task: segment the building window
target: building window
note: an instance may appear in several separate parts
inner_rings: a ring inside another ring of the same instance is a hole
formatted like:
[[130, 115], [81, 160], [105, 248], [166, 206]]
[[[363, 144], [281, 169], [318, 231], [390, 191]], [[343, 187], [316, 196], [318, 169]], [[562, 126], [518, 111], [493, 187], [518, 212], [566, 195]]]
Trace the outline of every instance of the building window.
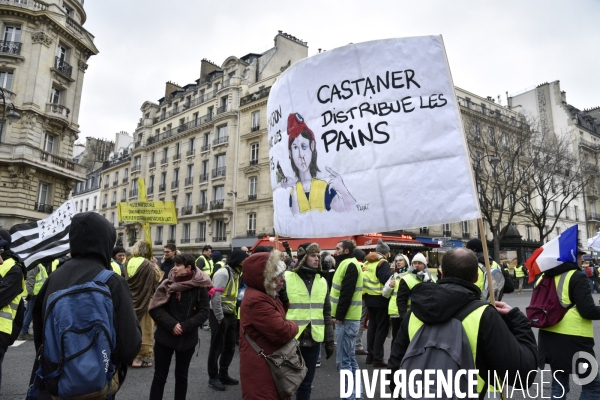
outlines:
[[496, 144], [494, 128], [493, 127], [489, 127], [488, 130], [488, 136], [489, 144], [493, 146], [497, 145]]
[[184, 223], [183, 226], [183, 233], [182, 231], [183, 236], [181, 241], [183, 242], [181, 243], [189, 243], [190, 239], [190, 223]]
[[259, 154], [258, 156], [259, 147], [259, 143], [253, 143], [251, 146], [250, 163], [251, 165], [255, 165], [258, 164]]
[[470, 237], [469, 226], [469, 222], [467, 221], [462, 221], [462, 234], [463, 238], [467, 238]]
[[114, 224], [115, 222], [115, 212], [113, 211], [112, 210], [110, 220], [111, 224]]
[[481, 140], [481, 131], [480, 126], [478, 123], [474, 122], [471, 127], [471, 132], [473, 136], [474, 140], [479, 141]]
[[52, 87], [51, 92], [50, 103], [56, 104], [60, 104], [61, 98], [61, 91], [58, 89], [54, 87]]
[[163, 226], [157, 226], [156, 229], [156, 241], [161, 243], [162, 245], [163, 235]]
[[530, 225], [526, 225], [526, 239], [530, 241], [531, 239], [532, 241], [531, 231], [531, 227]]
[[4, 36], [4, 41], [7, 42], [20, 42], [21, 38], [21, 28], [22, 27], [18, 26], [5, 25]]
[[48, 133], [45, 134], [44, 146], [44, 150], [45, 152], [53, 154], [55, 149], [55, 136]]
[[579, 221], [578, 206], [574, 206], [574, 213], [575, 221]]
[[451, 237], [451, 235], [450, 224], [448, 223], [442, 225], [443, 236], [446, 237]]
[[[50, 191], [51, 187], [50, 184], [44, 183], [43, 182], [39, 184], [38, 203], [41, 205], [46, 205], [50, 204]], [[83, 204], [83, 201], [80, 203]]]
[[176, 225], [170, 225], [169, 228], [169, 236], [168, 240], [175, 242], [176, 238]]
[[256, 234], [256, 213], [249, 213], [248, 215], [248, 219], [247, 236], [255, 236]]
[[188, 151], [187, 155], [189, 156], [194, 154], [194, 150], [195, 150], [194, 146], [195, 138], [190, 138], [188, 144]]
[[190, 193], [186, 193], [185, 196], [185, 207], [191, 207], [192, 205], [192, 194]]
[[508, 149], [509, 145], [508, 136], [506, 133], [502, 133], [501, 139], [502, 141], [503, 147], [506, 149]]
[[154, 165], [156, 161], [156, 153], [154, 150], [151, 154], [150, 159], [151, 167], [154, 166]]
[[127, 200], [127, 189], [125, 188], [123, 188], [122, 191], [121, 201], [123, 202]]
[[493, 207], [497, 209], [500, 207], [500, 203], [499, 192], [497, 188], [494, 188], [493, 191]]
[[260, 111], [256, 111], [252, 113], [252, 126], [251, 130], [254, 131], [256, 131], [260, 129]]
[[215, 235], [213, 239], [213, 241], [218, 242], [226, 241], [227, 240], [226, 229], [226, 224], [224, 220], [215, 220]]
[[10, 90], [12, 89], [13, 76], [13, 72], [0, 71], [0, 86], [5, 89]]
[[196, 243], [202, 242], [206, 241], [206, 222], [198, 222], [197, 225], [197, 232]]
[[[96, 210], [97, 208], [97, 196], [94, 196], [93, 199], [93, 210]], [[77, 206], [76, 207], [77, 209]]]
[[200, 205], [206, 205], [208, 202], [207, 194], [207, 190], [201, 190], [200, 193]]
[[72, 17], [73, 15], [73, 10], [69, 7], [64, 4], [63, 3], [62, 8], [63, 10], [67, 16]]
[[187, 165], [187, 167], [186, 178], [191, 179], [193, 179], [193, 165]]
[[213, 201], [220, 201], [224, 200], [224, 186], [214, 186], [213, 189]]
[[255, 200], [257, 196], [257, 177], [253, 177], [249, 178], [249, 200]]
[[217, 136], [216, 141], [215, 139], [216, 144], [221, 143], [223, 143], [227, 141], [227, 125], [224, 125], [217, 127]]

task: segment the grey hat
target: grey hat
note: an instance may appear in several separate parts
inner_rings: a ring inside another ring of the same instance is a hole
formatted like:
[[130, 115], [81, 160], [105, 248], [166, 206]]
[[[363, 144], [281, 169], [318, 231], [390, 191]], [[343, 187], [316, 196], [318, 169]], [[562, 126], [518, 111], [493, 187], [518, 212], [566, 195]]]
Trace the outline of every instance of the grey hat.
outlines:
[[381, 239], [379, 239], [376, 246], [376, 252], [381, 253], [379, 254], [387, 255], [390, 251], [390, 249], [388, 245], [384, 243], [383, 242]]

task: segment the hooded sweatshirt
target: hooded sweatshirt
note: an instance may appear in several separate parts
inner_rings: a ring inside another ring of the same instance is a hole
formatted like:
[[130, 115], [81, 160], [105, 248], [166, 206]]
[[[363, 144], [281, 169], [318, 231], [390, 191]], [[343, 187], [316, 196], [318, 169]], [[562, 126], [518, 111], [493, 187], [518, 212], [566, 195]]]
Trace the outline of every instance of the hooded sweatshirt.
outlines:
[[[520, 381], [516, 377], [517, 373], [522, 377], [526, 377], [531, 370], [537, 370], [537, 345], [528, 320], [518, 308], [514, 308], [506, 315], [499, 314], [495, 308], [488, 306], [483, 313], [480, 321], [477, 339], [476, 364], [480, 376], [486, 381], [489, 372], [492, 377], [494, 370], [500, 378], [507, 374], [509, 384]], [[441, 280], [436, 284], [426, 284], [418, 285], [413, 288], [411, 296], [412, 301], [411, 309], [402, 322], [401, 328], [393, 345], [388, 367], [397, 370], [404, 355], [409, 345], [408, 326], [411, 313], [427, 324], [444, 322], [450, 319], [471, 301], [480, 299], [480, 291], [474, 284], [458, 278], [446, 278]], [[533, 383], [534, 379], [530, 379], [529, 384]]]
[[[71, 222], [69, 237], [71, 259], [49, 276], [36, 298], [33, 310], [34, 339], [36, 350], [43, 344], [43, 322], [47, 299], [54, 292], [91, 281], [104, 269], [112, 270], [110, 263], [113, 248], [116, 241], [116, 232], [114, 226], [99, 214], [92, 212], [83, 212], [75, 215]], [[106, 283], [110, 290], [114, 309], [114, 320], [117, 337], [117, 349], [112, 354], [111, 360], [119, 369], [123, 380], [127, 365], [131, 363], [137, 355], [141, 346], [141, 330], [133, 308], [132, 300], [127, 283], [124, 278], [114, 273]], [[38, 367], [34, 364], [34, 371]]]

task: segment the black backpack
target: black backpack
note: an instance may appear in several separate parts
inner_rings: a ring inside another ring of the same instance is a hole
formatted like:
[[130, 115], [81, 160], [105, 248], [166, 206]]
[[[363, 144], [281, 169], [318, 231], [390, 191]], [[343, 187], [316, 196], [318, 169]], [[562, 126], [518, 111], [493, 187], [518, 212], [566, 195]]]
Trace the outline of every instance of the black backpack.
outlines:
[[[474, 300], [457, 312], [454, 317], [444, 322], [433, 324], [425, 324], [420, 328], [412, 339], [401, 362], [400, 368], [409, 371], [417, 369], [423, 371], [427, 369], [433, 369], [441, 371], [452, 371], [453, 378], [459, 370], [470, 369], [475, 369], [474, 361], [467, 335], [462, 325], [462, 320], [479, 307], [490, 305], [485, 302]], [[460, 389], [463, 393], [467, 393], [468, 389], [467, 375], [463, 375], [460, 381]], [[442, 396], [438, 399], [451, 399], [456, 398], [454, 394], [447, 396], [442, 387]], [[430, 393], [437, 393], [437, 387], [434, 379], [434, 387], [429, 387]], [[406, 400], [411, 399], [410, 392], [407, 387]]]

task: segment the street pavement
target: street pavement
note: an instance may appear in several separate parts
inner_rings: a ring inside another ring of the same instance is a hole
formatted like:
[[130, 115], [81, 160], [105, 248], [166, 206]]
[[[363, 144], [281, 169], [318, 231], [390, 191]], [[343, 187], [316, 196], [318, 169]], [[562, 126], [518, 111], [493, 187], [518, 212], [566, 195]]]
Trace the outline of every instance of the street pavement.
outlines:
[[[35, 354], [33, 342], [27, 342], [17, 342], [14, 346], [9, 348], [2, 366], [2, 386], [0, 390], [0, 400], [24, 400]], [[200, 335], [201, 344], [199, 348], [198, 355], [194, 355], [190, 367], [188, 389], [188, 399], [210, 398], [215, 400], [228, 399], [241, 399], [241, 386], [228, 386], [224, 392], [217, 392], [207, 386], [208, 380], [206, 365], [210, 340], [210, 332], [201, 330]], [[317, 371], [313, 384], [312, 399], [317, 400], [328, 400], [339, 399], [339, 377], [335, 363], [335, 356], [326, 361], [323, 352], [322, 366]], [[148, 398], [151, 383], [153, 375], [153, 368], [137, 369], [129, 368], [127, 379], [116, 397], [121, 400], [134, 400]], [[548, 398], [550, 393], [550, 385], [546, 382], [542, 393], [536, 392], [534, 388], [530, 389], [529, 395], [520, 391], [508, 392], [508, 399]], [[531, 290], [522, 295], [514, 293], [506, 295], [503, 300], [514, 307], [519, 307], [523, 313], [530, 300]], [[168, 381], [165, 390], [164, 399], [171, 399], [174, 395], [174, 362], [172, 362]], [[600, 321], [594, 321], [596, 346], [595, 350], [596, 354], [600, 354]], [[239, 355], [236, 348], [236, 354], [230, 369], [230, 374], [237, 378], [239, 374]], [[571, 381], [571, 391], [567, 399], [577, 399], [580, 393], [579, 387]], [[365, 356], [357, 356], [360, 368], [371, 368], [365, 364]], [[391, 338], [385, 343], [386, 357], [389, 355]], [[594, 293], [594, 298], [597, 303], [599, 296]], [[366, 344], [366, 330], [362, 341]], [[380, 399], [378, 390], [375, 399]], [[540, 379], [539, 373], [537, 382], [539, 385]], [[544, 378], [548, 380], [548, 373]], [[534, 330], [537, 338], [537, 329]]]

